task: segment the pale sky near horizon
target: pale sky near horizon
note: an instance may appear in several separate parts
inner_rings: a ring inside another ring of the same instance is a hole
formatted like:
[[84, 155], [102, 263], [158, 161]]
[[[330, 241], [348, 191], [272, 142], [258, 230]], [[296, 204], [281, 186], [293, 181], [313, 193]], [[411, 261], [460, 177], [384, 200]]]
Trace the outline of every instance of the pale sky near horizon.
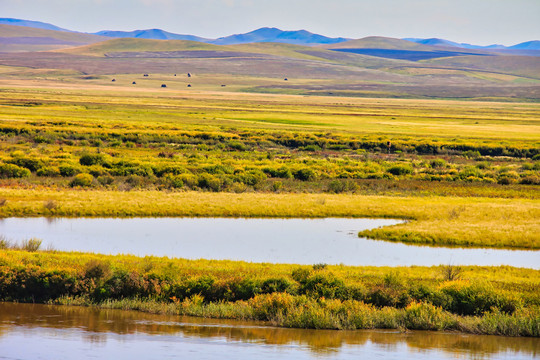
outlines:
[[266, 26], [289, 30], [305, 29], [325, 36], [336, 37], [360, 38], [374, 35], [400, 38], [407, 37], [429, 38], [434, 37], [480, 45], [498, 44], [509, 45], [531, 40], [540, 40], [540, 0], [311, 0], [0, 0], [0, 16], [46, 22], [67, 29], [84, 32], [96, 32], [100, 30], [129, 30], [159, 28], [169, 32], [213, 38], [251, 31]]

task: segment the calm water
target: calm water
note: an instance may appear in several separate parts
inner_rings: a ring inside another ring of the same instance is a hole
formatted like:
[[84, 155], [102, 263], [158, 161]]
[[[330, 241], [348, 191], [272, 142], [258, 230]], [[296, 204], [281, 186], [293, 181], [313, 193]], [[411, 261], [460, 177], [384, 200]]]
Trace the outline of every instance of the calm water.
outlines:
[[527, 251], [443, 248], [416, 246], [358, 238], [357, 233], [361, 230], [396, 224], [401, 221], [384, 219], [350, 219], [338, 218], [316, 219], [252, 219], [218, 218], [132, 218], [126, 219], [104, 218], [60, 218], [56, 219], [38, 218], [0, 218], [0, 234], [9, 239], [18, 241], [34, 237], [42, 239], [44, 248], [50, 245], [59, 250], [92, 252], [108, 254], [128, 253], [141, 256], [150, 255], [176, 257], [192, 259], [225, 259], [258, 262], [309, 264], [320, 263], [354, 265], [395, 266], [452, 264], [459, 265], [507, 265], [540, 269], [540, 251]]
[[337, 331], [286, 329], [236, 321], [210, 320], [173, 316], [153, 315], [130, 311], [91, 309], [87, 308], [24, 304], [0, 303], [0, 359], [224, 359], [422, 359], [532, 359], [540, 356], [540, 338], [509, 338], [493, 336], [480, 336], [448, 333], [418, 332], [401, 333], [394, 331]]

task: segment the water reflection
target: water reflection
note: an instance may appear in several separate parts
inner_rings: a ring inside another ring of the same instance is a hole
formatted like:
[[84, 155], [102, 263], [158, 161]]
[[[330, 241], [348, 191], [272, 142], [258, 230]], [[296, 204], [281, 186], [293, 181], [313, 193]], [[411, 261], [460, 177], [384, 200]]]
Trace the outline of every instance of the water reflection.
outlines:
[[406, 358], [416, 358], [418, 353], [438, 351], [452, 357], [480, 359], [511, 357], [531, 358], [540, 355], [540, 338], [512, 338], [493, 336], [481, 336], [447, 333], [425, 332], [418, 331], [405, 333], [393, 331], [337, 331], [289, 329], [269, 327], [260, 323], [147, 314], [133, 311], [109, 310], [101, 310], [91, 308], [29, 304], [0, 303], [0, 349], [7, 346], [2, 339], [23, 328], [28, 330], [25, 335], [29, 340], [34, 329], [54, 329], [61, 330], [64, 337], [70, 332], [81, 332], [81, 342], [103, 345], [117, 335], [122, 335], [122, 343], [140, 341], [140, 335], [158, 336], [162, 340], [164, 335], [171, 336], [174, 342], [178, 343], [178, 338], [194, 339], [201, 344], [218, 341], [259, 346], [278, 346], [282, 348], [293, 346], [298, 350], [322, 357], [346, 354], [361, 350], [363, 354], [374, 346], [377, 350], [393, 354], [401, 354]]

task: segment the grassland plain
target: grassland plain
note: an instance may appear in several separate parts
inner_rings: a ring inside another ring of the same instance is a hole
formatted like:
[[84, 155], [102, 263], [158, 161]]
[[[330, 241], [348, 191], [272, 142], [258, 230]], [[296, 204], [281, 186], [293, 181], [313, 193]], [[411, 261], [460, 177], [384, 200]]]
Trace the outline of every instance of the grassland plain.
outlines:
[[394, 329], [453, 330], [475, 333], [515, 336], [540, 336], [540, 298], [537, 290], [540, 278], [538, 271], [505, 267], [369, 267], [330, 266], [322, 264], [304, 266], [281, 264], [259, 264], [231, 261], [171, 259], [154, 257], [112, 256], [79, 253], [35, 252], [16, 250], [0, 250], [0, 300], [46, 302], [75, 305], [86, 305], [208, 317], [260, 320], [287, 327], [339, 329], [389, 328]]
[[[539, 105], [532, 103], [498, 103], [428, 100], [344, 99], [340, 98], [250, 94], [202, 90], [196, 92], [138, 89], [123, 85], [113, 89], [107, 79], [97, 78], [94, 85], [81, 89], [86, 80], [69, 75], [66, 88], [59, 88], [57, 83], [36, 79], [40, 87], [19, 87], [12, 84], [0, 91], [1, 138], [0, 169], [0, 215], [5, 216], [179, 216], [312, 217], [341, 216], [393, 217], [413, 220], [405, 224], [366, 232], [361, 235], [380, 239], [437, 245], [540, 249], [539, 213], [540, 155]], [[217, 79], [212, 76], [190, 79], [208, 85]], [[120, 75], [116, 82], [126, 81], [128, 75]], [[150, 84], [161, 83], [162, 78], [150, 80]]]
[[[243, 58], [170, 58], [163, 52], [177, 50], [174, 42], [162, 42], [150, 57], [137, 59], [147, 42], [119, 42], [134, 54], [113, 53], [111, 43], [87, 47], [70, 54], [58, 52], [4, 55], [0, 61], [0, 216], [223, 216], [248, 217], [380, 217], [408, 219], [406, 224], [364, 232], [364, 237], [435, 245], [518, 248], [536, 250], [540, 248], [540, 127], [537, 80], [530, 77], [537, 63], [522, 74], [475, 71], [442, 67], [435, 61], [421, 63], [387, 60], [322, 50], [306, 52], [298, 47], [266, 45], [232, 47], [228, 50], [257, 52]], [[430, 267], [387, 268], [314, 265], [306, 266], [160, 258], [14, 250], [0, 237], [0, 291], [1, 300], [90, 305], [212, 317], [265, 320], [280, 326], [340, 329], [375, 328], [450, 330], [489, 334], [540, 336], [539, 271], [506, 267]], [[468, 101], [354, 98], [364, 96], [466, 97]], [[195, 44], [191, 50], [216, 52], [224, 50]], [[508, 102], [471, 101], [475, 96]], [[39, 241], [29, 241], [21, 247], [32, 250]], [[327, 96], [286, 95], [282, 93], [331, 95]]]

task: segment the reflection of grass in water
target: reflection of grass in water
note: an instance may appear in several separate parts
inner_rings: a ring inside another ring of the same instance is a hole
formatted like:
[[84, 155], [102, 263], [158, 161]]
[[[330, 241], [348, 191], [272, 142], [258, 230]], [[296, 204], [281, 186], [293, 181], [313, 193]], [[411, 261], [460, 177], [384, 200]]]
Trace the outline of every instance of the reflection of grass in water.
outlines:
[[[261, 326], [255, 323], [232, 320], [212, 320], [199, 318], [158, 315], [139, 312], [104, 309], [97, 310], [84, 307], [38, 305], [1, 303], [0, 320], [3, 324], [15, 316], [24, 319], [19, 325], [31, 326], [36, 325], [42, 327], [87, 328], [90, 332], [129, 334], [139, 333], [158, 334], [182, 334], [203, 338], [225, 338], [234, 341], [247, 341], [275, 345], [283, 345], [296, 344], [305, 346], [314, 352], [339, 352], [343, 346], [365, 345], [368, 341], [381, 346], [405, 344], [411, 348], [424, 350], [435, 349], [446, 351], [453, 354], [457, 351], [463, 351], [481, 355], [509, 352], [535, 353], [538, 346], [538, 338], [512, 338], [428, 332], [419, 331], [400, 333], [393, 331], [338, 331], [289, 329]], [[5, 334], [9, 334], [9, 328]]]

